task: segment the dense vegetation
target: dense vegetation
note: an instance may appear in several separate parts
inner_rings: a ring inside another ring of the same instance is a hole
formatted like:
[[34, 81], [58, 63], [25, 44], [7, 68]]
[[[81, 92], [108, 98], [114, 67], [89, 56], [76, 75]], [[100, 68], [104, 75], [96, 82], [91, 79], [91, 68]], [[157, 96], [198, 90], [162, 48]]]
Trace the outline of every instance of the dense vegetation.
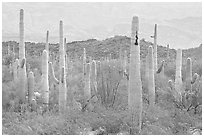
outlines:
[[[84, 87], [82, 80], [83, 74], [82, 60], [83, 56], [83, 49], [86, 48], [87, 56], [97, 60], [102, 60], [111, 54], [111, 67], [104, 65], [102, 72], [104, 76], [111, 85], [115, 87], [104, 87], [104, 85], [99, 85], [99, 90], [115, 90], [114, 99], [105, 98], [102, 104], [97, 101], [93, 102], [93, 109], [82, 111], [77, 107], [70, 109], [63, 115], [59, 115], [58, 110], [58, 86], [50, 86], [50, 100], [51, 104], [49, 110], [51, 111], [42, 112], [40, 107], [35, 111], [31, 111], [26, 107], [24, 111], [19, 112], [14, 103], [16, 90], [16, 86], [13, 81], [12, 67], [10, 65], [14, 59], [18, 57], [18, 43], [14, 41], [2, 42], [2, 102], [3, 107], [2, 114], [2, 133], [7, 134], [79, 134], [129, 134], [130, 124], [127, 115], [128, 96], [127, 89], [127, 78], [116, 72], [121, 69], [118, 60], [121, 47], [122, 51], [127, 50], [128, 57], [129, 59], [130, 47], [130, 38], [123, 36], [115, 36], [115, 37], [100, 41], [93, 39], [85, 41], [78, 41], [70, 43], [67, 43], [66, 52], [70, 59], [70, 66], [68, 66], [67, 82], [68, 86], [68, 91], [71, 91], [76, 101], [75, 107], [81, 100], [81, 94], [83, 93]], [[145, 59], [149, 46], [154, 44], [143, 39], [140, 41], [141, 73], [143, 96], [142, 127], [141, 134], [151, 134], [155, 135], [160, 134], [183, 134], [199, 134], [202, 130], [202, 94], [198, 97], [193, 98], [190, 96], [188, 101], [192, 106], [187, 109], [179, 104], [176, 104], [171, 93], [168, 88], [168, 79], [175, 79], [175, 71], [176, 49], [170, 49], [170, 60], [166, 60], [166, 47], [158, 46], [158, 64], [160, 65], [163, 60], [166, 61], [164, 69], [165, 77], [158, 74], [156, 76], [156, 104], [153, 109], [148, 109], [149, 101], [147, 97], [147, 88], [145, 84]], [[41, 71], [41, 58], [42, 52], [45, 48], [45, 43], [34, 43], [26, 42], [25, 44], [26, 50], [27, 68], [33, 71], [35, 76], [35, 91], [39, 91], [39, 82]], [[193, 62], [192, 73], [198, 73], [202, 78], [202, 44], [199, 47], [183, 50], [182, 79], [185, 82], [186, 60], [189, 56]], [[58, 44], [50, 44], [50, 57], [59, 58], [59, 48]], [[202, 93], [202, 79], [200, 79], [198, 84], [193, 86], [193, 91], [197, 93]], [[56, 77], [59, 78], [59, 68], [57, 60], [54, 66]], [[10, 51], [14, 45], [15, 56], [14, 54], [7, 55], [8, 45], [10, 45]], [[103, 95], [99, 95], [103, 99]]]

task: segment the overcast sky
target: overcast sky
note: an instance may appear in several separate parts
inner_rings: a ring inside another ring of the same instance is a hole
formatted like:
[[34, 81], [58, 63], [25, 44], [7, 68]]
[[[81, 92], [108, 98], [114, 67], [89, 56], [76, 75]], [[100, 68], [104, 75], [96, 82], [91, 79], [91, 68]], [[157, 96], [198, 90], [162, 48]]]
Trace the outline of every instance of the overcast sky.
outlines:
[[158, 24], [158, 44], [162, 44], [164, 45], [169, 44], [176, 48], [186, 48], [198, 46], [198, 45], [202, 40], [202, 3], [188, 3], [190, 2], [182, 3], [157, 3], [155, 2], [151, 3], [146, 3], [2, 3], [2, 30], [3, 40], [18, 40], [19, 27], [19, 10], [24, 9], [25, 16], [24, 20], [25, 26], [25, 41], [45, 42], [46, 29], [50, 31], [51, 42], [56, 43], [58, 42], [59, 20], [63, 20], [64, 26], [64, 36], [67, 37], [68, 42], [76, 40], [85, 40], [91, 38], [103, 39], [111, 37], [115, 35], [123, 35], [130, 36], [130, 25], [133, 15], [139, 16], [140, 24], [140, 38], [144, 37], [146, 40], [152, 41], [149, 36], [153, 34], [153, 27], [155, 23]]

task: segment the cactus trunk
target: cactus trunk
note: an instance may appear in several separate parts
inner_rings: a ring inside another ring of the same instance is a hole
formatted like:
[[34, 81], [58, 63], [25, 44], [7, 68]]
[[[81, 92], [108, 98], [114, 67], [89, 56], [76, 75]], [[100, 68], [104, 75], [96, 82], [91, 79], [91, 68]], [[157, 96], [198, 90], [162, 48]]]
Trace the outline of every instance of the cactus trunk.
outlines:
[[49, 87], [48, 72], [48, 68], [49, 70], [48, 65], [48, 54], [46, 50], [44, 50], [42, 56], [42, 92], [43, 102], [47, 107], [49, 103]]
[[167, 46], [167, 59], [168, 61], [170, 56], [168, 55], [170, 55], [169, 52], [169, 43]]
[[[20, 21], [19, 25], [20, 33], [19, 50], [19, 60], [22, 64], [23, 62], [26, 63], [25, 58], [25, 51], [24, 36], [24, 20], [23, 22], [24, 16], [24, 12], [22, 8], [20, 11]], [[26, 64], [24, 64], [22, 69], [21, 67], [19, 73], [19, 74], [21, 81], [19, 83], [20, 85], [18, 86], [22, 88], [20, 92], [23, 92], [20, 95], [20, 97], [24, 103], [26, 95], [27, 89], [27, 81], [26, 68]]]
[[149, 49], [149, 56], [148, 54], [149, 60], [149, 79], [148, 84], [149, 98], [150, 107], [154, 106], [155, 100], [155, 85], [154, 70], [154, 59], [152, 46], [150, 46]]
[[182, 99], [180, 97], [181, 97], [182, 91], [182, 76], [181, 72], [182, 66], [182, 50], [180, 49], [177, 50], [176, 59], [176, 70], [175, 83], [175, 87], [176, 93], [177, 91], [180, 96], [179, 98], [177, 98], [177, 101], [179, 101]]
[[31, 70], [31, 72], [29, 72], [28, 77], [28, 100], [29, 104], [31, 104], [34, 98], [34, 85], [35, 85], [34, 81], [35, 83], [34, 78], [34, 74]]
[[155, 24], [154, 33], [154, 50], [153, 55], [154, 53], [154, 73], [158, 72], [157, 71], [157, 24]]
[[65, 65], [65, 54], [64, 50], [63, 37], [63, 23], [64, 22], [60, 21], [60, 25], [59, 30], [60, 39], [58, 40], [60, 40], [59, 45], [60, 43], [60, 50], [59, 48], [60, 52], [59, 50], [60, 56], [60, 61], [59, 59], [60, 66], [59, 64], [60, 68], [60, 79], [59, 83], [60, 81], [59, 86], [59, 110], [62, 114], [65, 111], [66, 107], [67, 92], [66, 81]]
[[132, 21], [131, 36], [131, 42], [130, 55], [129, 74], [129, 79], [128, 98], [128, 104], [131, 121], [131, 127], [132, 125], [131, 134], [134, 134], [140, 132], [141, 128], [142, 110], [142, 88], [140, 72], [140, 47], [138, 43], [138, 30], [139, 24], [138, 17], [134, 16]]
[[192, 63], [191, 58], [187, 58], [187, 62], [186, 71], [186, 90], [191, 92], [192, 91], [192, 87], [191, 83], [192, 79]]

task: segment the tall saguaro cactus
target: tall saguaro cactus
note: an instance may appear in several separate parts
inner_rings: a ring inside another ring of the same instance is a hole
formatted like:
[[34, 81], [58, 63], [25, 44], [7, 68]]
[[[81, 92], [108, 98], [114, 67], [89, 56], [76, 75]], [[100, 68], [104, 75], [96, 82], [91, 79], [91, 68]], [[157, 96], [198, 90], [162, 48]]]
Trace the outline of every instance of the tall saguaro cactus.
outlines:
[[153, 51], [154, 58], [154, 73], [158, 72], [157, 71], [157, 24], [155, 24], [154, 31], [154, 37], [153, 35], [154, 41], [154, 48], [153, 46], [154, 52]]
[[134, 16], [132, 20], [131, 35], [131, 42], [130, 55], [129, 74], [129, 78], [128, 97], [128, 104], [131, 121], [131, 127], [132, 125], [131, 134], [134, 134], [140, 132], [141, 128], [142, 110], [142, 88], [140, 72], [140, 47], [138, 43], [139, 39], [138, 40], [139, 21], [137, 16]]
[[182, 66], [182, 50], [181, 49], [177, 49], [176, 60], [176, 69], [175, 84], [175, 89], [180, 95], [181, 97], [182, 92], [181, 94], [182, 90], [182, 85], [183, 87], [182, 82], [182, 76], [181, 72]]
[[[26, 92], [27, 90], [27, 85], [26, 87], [27, 83], [26, 69], [26, 65], [24, 63], [26, 63], [25, 58], [25, 51], [24, 36], [24, 12], [22, 8], [20, 11], [20, 21], [19, 26], [20, 34], [19, 38], [20, 36], [19, 47], [19, 60], [21, 64], [24, 64], [22, 67], [23, 68], [20, 68], [19, 74], [21, 81], [18, 83], [20, 84], [19, 87], [22, 87], [21, 91], [18, 92], [23, 92], [20, 95], [23, 102], [25, 101]], [[23, 61], [24, 59], [24, 62]]]
[[59, 83], [60, 81], [59, 86], [59, 110], [60, 112], [64, 112], [66, 108], [66, 103], [67, 93], [66, 80], [65, 65], [65, 54], [64, 50], [63, 37], [63, 23], [64, 22], [60, 21], [59, 33], [60, 39], [59, 37], [60, 43], [59, 41], [60, 47], [59, 51], [60, 55], [60, 62], [59, 60], [60, 66], [59, 64], [60, 68], [60, 79]]
[[46, 50], [44, 50], [42, 56], [42, 92], [43, 102], [47, 107], [49, 103], [49, 87], [48, 72], [49, 69], [48, 64], [48, 54]]
[[148, 54], [149, 62], [148, 60], [149, 64], [149, 78], [148, 85], [149, 97], [150, 107], [152, 107], [154, 105], [155, 101], [155, 86], [154, 71], [154, 63], [153, 50], [151, 45], [149, 48], [149, 56]]
[[48, 61], [49, 59], [49, 41], [48, 43], [49, 39], [49, 31], [47, 31], [46, 36], [46, 41], [45, 50], [47, 51], [48, 57]]
[[191, 82], [192, 80], [192, 63], [191, 58], [187, 58], [186, 72], [186, 90], [191, 92], [192, 88]]

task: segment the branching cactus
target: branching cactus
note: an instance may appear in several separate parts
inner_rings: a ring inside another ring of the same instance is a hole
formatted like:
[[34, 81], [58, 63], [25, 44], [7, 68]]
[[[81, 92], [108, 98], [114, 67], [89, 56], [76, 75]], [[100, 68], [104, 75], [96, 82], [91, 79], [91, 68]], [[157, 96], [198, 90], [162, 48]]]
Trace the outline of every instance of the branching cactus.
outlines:
[[60, 63], [59, 61], [60, 65], [59, 64], [60, 68], [60, 79], [59, 83], [60, 81], [59, 86], [59, 110], [62, 114], [65, 111], [66, 107], [67, 90], [66, 78], [65, 65], [65, 54], [63, 40], [63, 23], [64, 22], [60, 21], [59, 33], [60, 39], [60, 43], [59, 41], [60, 47], [59, 51], [60, 55]]
[[19, 92], [23, 92], [21, 93], [20, 94], [21, 97], [20, 97], [23, 101], [24, 103], [25, 99], [25, 98], [27, 90], [27, 80], [26, 67], [25, 54], [25, 50], [24, 35], [24, 12], [22, 8], [20, 11], [20, 21], [19, 26], [20, 34], [19, 38], [20, 36], [19, 47], [19, 61], [20, 61], [22, 66], [21, 67], [19, 73], [20, 78], [22, 83], [19, 86], [21, 85], [22, 90]]
[[48, 68], [49, 70], [48, 65], [48, 54], [46, 50], [44, 50], [42, 56], [42, 92], [43, 104], [44, 102], [45, 106], [48, 106], [49, 102], [49, 87], [48, 72]]
[[175, 88], [177, 92], [178, 92], [181, 96], [183, 91], [182, 87], [183, 89], [182, 76], [181, 72], [182, 66], [182, 50], [180, 49], [177, 50], [176, 59], [176, 69], [175, 84]]
[[141, 128], [142, 112], [142, 88], [140, 72], [140, 47], [138, 41], [139, 41], [138, 36], [139, 25], [139, 21], [137, 16], [134, 16], [132, 21], [131, 36], [131, 42], [130, 55], [129, 74], [129, 79], [128, 98], [128, 102], [129, 112], [131, 120], [131, 126], [132, 126], [131, 130], [131, 134], [135, 134], [140, 132]]
[[149, 52], [148, 58], [149, 56], [149, 79], [148, 84], [149, 98], [150, 107], [154, 106], [155, 102], [155, 85], [154, 70], [154, 62], [153, 49], [151, 45], [149, 48], [148, 54]]
[[192, 87], [191, 83], [192, 79], [192, 63], [191, 58], [187, 58], [186, 69], [186, 91], [190, 91], [191, 92], [192, 91]]
[[34, 81], [35, 83], [34, 78], [34, 74], [31, 70], [28, 75], [28, 101], [30, 105], [33, 101], [34, 99], [34, 86], [35, 85]]

